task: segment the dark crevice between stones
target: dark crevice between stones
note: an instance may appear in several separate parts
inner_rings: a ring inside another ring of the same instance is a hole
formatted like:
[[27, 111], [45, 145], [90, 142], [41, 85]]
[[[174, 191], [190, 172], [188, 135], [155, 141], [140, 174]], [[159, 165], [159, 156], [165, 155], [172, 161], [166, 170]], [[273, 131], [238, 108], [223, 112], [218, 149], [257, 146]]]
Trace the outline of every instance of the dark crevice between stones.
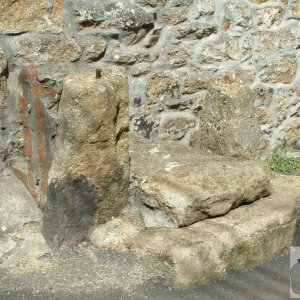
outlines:
[[97, 27], [100, 26], [106, 21], [104, 20], [87, 20], [89, 19], [81, 21], [80, 20], [79, 24], [81, 28]]
[[63, 244], [68, 246], [72, 246], [83, 240], [88, 231], [94, 224], [93, 217], [99, 205], [102, 200], [98, 194], [95, 187], [88, 181], [86, 177], [82, 176], [75, 178], [70, 175], [63, 179], [56, 179], [51, 181], [48, 188], [48, 194], [44, 212], [43, 233], [46, 241], [49, 246], [54, 249], [58, 249]]
[[122, 140], [122, 136], [125, 134], [126, 136], [129, 132], [129, 127], [125, 127], [123, 128], [118, 132], [116, 136], [116, 140], [115, 144], [118, 144], [119, 141]]
[[144, 24], [140, 26], [132, 27], [123, 28], [124, 32], [133, 32], [137, 34], [141, 31], [139, 30], [141, 30], [145, 29], [147, 33], [153, 29], [155, 27], [153, 23], [148, 23], [150, 24]]

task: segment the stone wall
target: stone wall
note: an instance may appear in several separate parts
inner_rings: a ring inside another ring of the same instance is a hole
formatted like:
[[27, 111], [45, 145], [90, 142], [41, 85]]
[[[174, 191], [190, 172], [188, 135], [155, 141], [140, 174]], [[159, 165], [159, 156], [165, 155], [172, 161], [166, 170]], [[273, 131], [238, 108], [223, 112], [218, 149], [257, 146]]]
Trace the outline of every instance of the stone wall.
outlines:
[[258, 0], [239, 1], [225, 0], [150, 0], [121, 1], [78, 0], [5, 0], [0, 3], [0, 142], [1, 168], [10, 165], [27, 173], [26, 157], [22, 154], [24, 146], [28, 160], [27, 140], [21, 124], [27, 123], [18, 106], [20, 93], [19, 84], [20, 74], [25, 67], [34, 67], [36, 73], [35, 84], [42, 90], [40, 101], [51, 122], [51, 127], [55, 132], [56, 113], [62, 88], [63, 79], [66, 74], [75, 73], [85, 69], [95, 69], [110, 65], [115, 65], [127, 72], [129, 82], [131, 130], [143, 138], [156, 142], [164, 140], [173, 140], [183, 144], [191, 144], [201, 130], [201, 114], [204, 108], [207, 90], [217, 80], [244, 85], [252, 90], [252, 100], [261, 131], [260, 153], [267, 154], [278, 148], [287, 148], [291, 151], [300, 151], [300, 81], [299, 64], [300, 30], [299, 23], [300, 15], [299, 0], [276, 0], [272, 1]]

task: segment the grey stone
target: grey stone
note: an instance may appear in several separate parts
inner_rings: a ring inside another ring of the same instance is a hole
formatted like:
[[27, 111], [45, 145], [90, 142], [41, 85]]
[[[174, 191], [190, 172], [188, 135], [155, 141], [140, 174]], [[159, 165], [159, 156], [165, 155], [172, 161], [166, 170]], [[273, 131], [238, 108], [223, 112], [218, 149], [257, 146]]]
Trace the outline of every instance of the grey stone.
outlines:
[[245, 32], [243, 31], [249, 30], [252, 25], [251, 10], [249, 6], [246, 2], [242, 1], [234, 2], [236, 1], [229, 1], [225, 3], [225, 17], [223, 25], [223, 29], [226, 30], [232, 30], [240, 32]]
[[197, 9], [199, 13], [199, 16], [213, 15], [215, 11], [215, 1], [213, 0], [197, 0], [195, 4], [196, 4]]
[[209, 24], [204, 24], [196, 22], [190, 23], [192, 22], [189, 22], [187, 23], [180, 24], [172, 29], [172, 32], [173, 36], [179, 39], [184, 38], [202, 39], [211, 35], [217, 33], [217, 27]]
[[88, 1], [76, 1], [74, 4], [73, 9], [76, 20], [82, 30], [84, 28], [95, 27], [106, 28], [111, 27], [115, 27], [121, 29], [136, 29], [152, 27], [153, 28], [154, 17], [138, 6], [134, 4], [127, 1], [109, 1], [105, 3], [99, 3]]
[[3, 256], [4, 257], [7, 253], [8, 254], [16, 247], [17, 243], [9, 236], [6, 235], [2, 237], [0, 233], [0, 258], [1, 260]]
[[6, 233], [13, 232], [22, 228], [25, 224], [35, 222], [39, 222], [42, 216], [42, 213], [37, 206], [37, 205], [26, 189], [11, 171], [10, 172], [5, 175], [0, 175], [0, 188], [1, 192], [0, 197], [0, 213], [1, 217], [0, 222], [0, 234]]
[[270, 7], [266, 7], [257, 9], [255, 15], [257, 19], [256, 21], [258, 26], [263, 26], [269, 28], [275, 25], [279, 25], [281, 23], [284, 13], [282, 7], [278, 6], [268, 6]]

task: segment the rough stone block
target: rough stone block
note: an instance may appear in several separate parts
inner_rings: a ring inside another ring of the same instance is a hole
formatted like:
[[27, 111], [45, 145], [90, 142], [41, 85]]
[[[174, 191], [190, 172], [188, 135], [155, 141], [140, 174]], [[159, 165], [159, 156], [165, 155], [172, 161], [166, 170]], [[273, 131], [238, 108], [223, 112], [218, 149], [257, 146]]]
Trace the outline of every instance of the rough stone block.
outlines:
[[231, 81], [229, 77], [224, 76], [223, 78], [211, 81], [208, 87], [206, 98], [203, 104], [199, 119], [200, 124], [192, 139], [191, 144], [196, 147], [202, 149], [206, 149], [218, 154], [223, 155], [241, 157], [247, 158], [252, 157], [258, 157], [262, 149], [260, 127], [255, 117], [255, 112], [252, 92], [248, 87], [239, 81]]
[[166, 9], [162, 11], [158, 14], [158, 18], [159, 22], [164, 22], [175, 25], [176, 24], [180, 23], [186, 20], [187, 18], [188, 11], [188, 7], [184, 6], [183, 7], [179, 6], [181, 7], [173, 7]]
[[110, 27], [114, 27], [118, 29], [133, 30], [139, 30], [143, 28], [153, 28], [154, 18], [152, 14], [148, 13], [140, 7], [127, 1], [112, 1], [104, 3], [92, 1], [73, 1], [73, 12], [75, 20], [78, 25], [79, 29], [96, 28], [105, 29]]
[[187, 226], [204, 219], [226, 214], [231, 210], [245, 203], [249, 203], [270, 194], [269, 167], [260, 162], [238, 160], [226, 157], [211, 155], [194, 149], [194, 148], [177, 145], [173, 143], [167, 144], [137, 144], [131, 145], [130, 151], [131, 155], [131, 176], [132, 180], [131, 191], [131, 208], [144, 219], [146, 227], [162, 226], [175, 227]]
[[232, 30], [240, 32], [242, 32], [250, 29], [252, 24], [251, 14], [251, 10], [247, 3], [243, 1], [234, 2], [232, 1], [228, 1], [225, 5], [224, 10], [225, 8], [225, 17], [223, 27], [224, 30]]
[[63, 7], [63, 0], [57, 0], [45, 1], [39, 0], [35, 1], [27, 0], [6, 0], [0, 2], [0, 33], [5, 34], [18, 34], [26, 32], [39, 32], [43, 33], [47, 32], [54, 33], [58, 33], [62, 31], [64, 26], [63, 23], [63, 17], [62, 13]]
[[148, 6], [154, 7], [158, 6], [162, 6], [165, 5], [165, 4], [167, 0], [137, 0], [137, 2], [143, 5]]
[[299, 177], [283, 176], [272, 179], [274, 188], [272, 195], [249, 205], [240, 207], [221, 217], [205, 220], [194, 224], [186, 228], [177, 229], [157, 227], [143, 231], [128, 244], [129, 249], [142, 258], [155, 262], [172, 281], [178, 287], [188, 287], [222, 276], [228, 271], [261, 264], [265, 261], [277, 255], [285, 249], [290, 246], [295, 232], [297, 219], [299, 215], [299, 202], [300, 196]]
[[53, 37], [51, 38], [43, 36], [37, 39], [29, 37], [17, 39], [12, 45], [13, 58], [15, 64], [23, 66], [37, 65], [48, 64], [60, 64], [69, 62], [73, 62], [80, 59], [83, 51], [83, 47], [74, 40], [76, 39], [70, 38]]
[[208, 24], [204, 24], [196, 22], [191, 22], [193, 23], [188, 22], [190, 23], [184, 23], [177, 26], [172, 29], [172, 32], [173, 36], [177, 38], [177, 39], [188, 38], [198, 39], [199, 40], [209, 36], [213, 34], [217, 33], [217, 29], [215, 26]]
[[273, 26], [279, 25], [281, 23], [284, 13], [282, 7], [278, 6], [269, 6], [271, 7], [266, 7], [257, 9], [255, 15], [257, 20], [256, 21], [258, 26], [263, 26], [269, 28]]
[[179, 78], [176, 74], [172, 73], [170, 74], [166, 72], [161, 74], [156, 74], [156, 73], [149, 76], [146, 83], [146, 94], [151, 102], [163, 101], [166, 98], [175, 98], [179, 97], [179, 89], [180, 87], [179, 82]]
[[127, 139], [128, 123], [128, 90], [127, 81], [122, 72], [114, 68], [112, 69], [86, 71], [76, 75], [70, 75], [65, 78], [63, 91], [58, 112], [59, 118], [54, 155], [49, 174], [49, 184], [47, 201], [45, 207], [43, 231], [48, 244], [52, 247], [58, 247], [62, 244], [72, 245], [83, 239], [90, 227], [96, 224], [103, 223], [118, 215], [127, 203], [128, 198], [129, 164]]
[[262, 68], [260, 76], [259, 76], [262, 82], [269, 83], [283, 83], [287, 84], [292, 83], [295, 78], [297, 70], [297, 63], [294, 57], [282, 57], [284, 58], [274, 59], [268, 60], [267, 65]]

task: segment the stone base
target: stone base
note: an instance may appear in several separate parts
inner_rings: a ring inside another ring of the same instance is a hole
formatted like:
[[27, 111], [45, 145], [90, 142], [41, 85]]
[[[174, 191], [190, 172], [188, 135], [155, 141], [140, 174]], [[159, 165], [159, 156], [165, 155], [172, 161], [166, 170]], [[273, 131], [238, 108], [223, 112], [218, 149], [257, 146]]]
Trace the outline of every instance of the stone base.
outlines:
[[144, 230], [128, 244], [129, 249], [143, 259], [154, 261], [161, 268], [177, 287], [186, 287], [201, 283], [222, 276], [227, 272], [231, 270], [259, 264], [274, 257], [290, 245], [294, 235], [299, 211], [300, 194], [299, 177], [274, 175], [272, 182], [273, 192], [271, 196], [233, 210], [224, 216], [211, 219], [207, 219], [185, 228], [176, 229], [160, 227]]

